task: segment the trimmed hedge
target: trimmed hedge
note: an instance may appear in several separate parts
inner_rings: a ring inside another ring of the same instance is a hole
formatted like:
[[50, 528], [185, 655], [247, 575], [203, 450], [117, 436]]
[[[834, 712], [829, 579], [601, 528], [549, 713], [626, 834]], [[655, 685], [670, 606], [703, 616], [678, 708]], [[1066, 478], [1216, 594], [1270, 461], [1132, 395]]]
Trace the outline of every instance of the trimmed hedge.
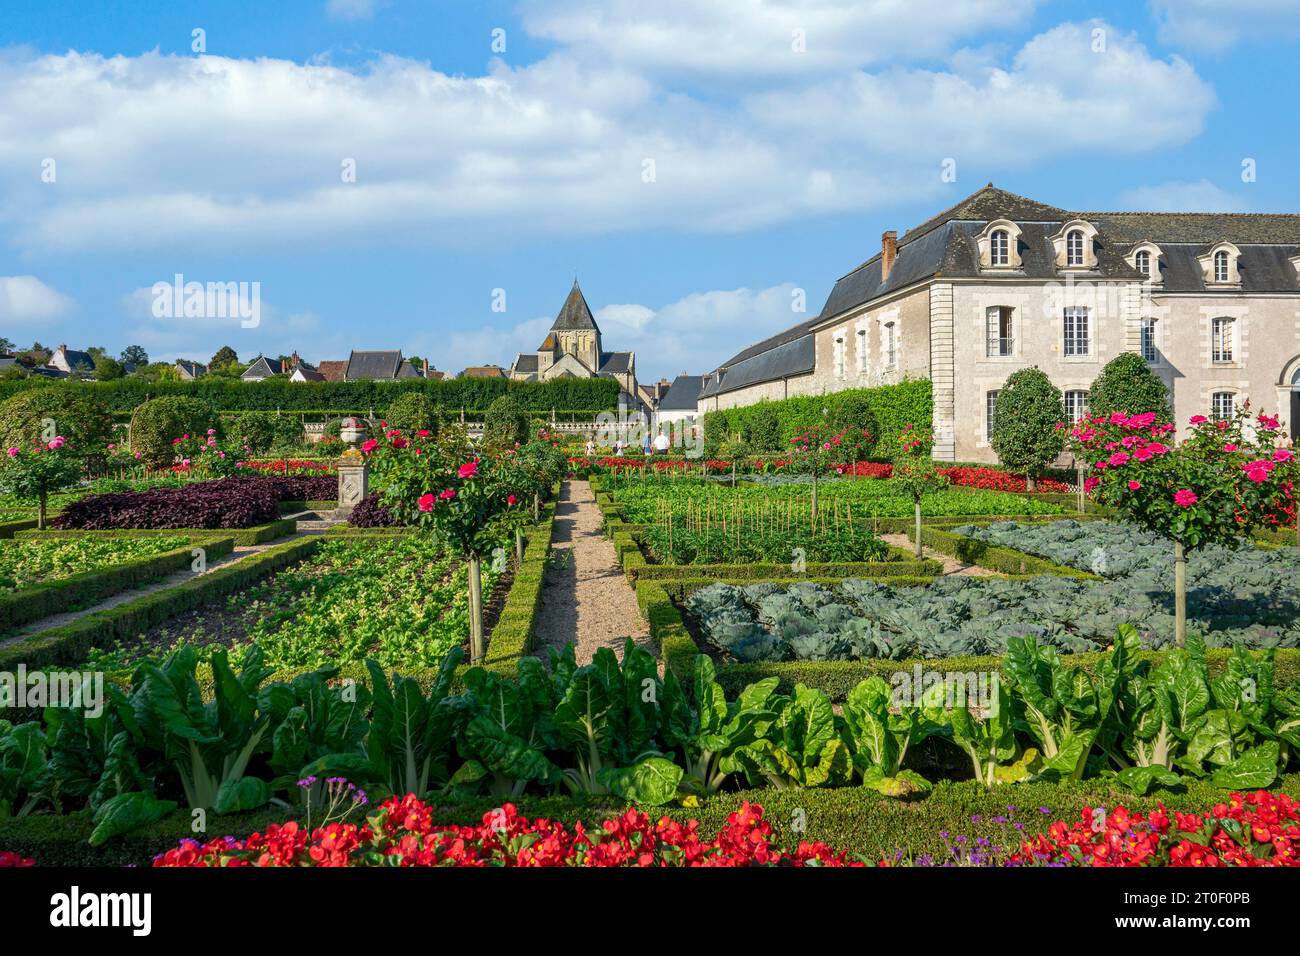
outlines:
[[[718, 831], [743, 800], [762, 806], [778, 842], [789, 847], [803, 840], [823, 842], [875, 862], [894, 858], [899, 849], [913, 856], [928, 854], [947, 859], [947, 843], [941, 833], [966, 836], [970, 845], [982, 838], [997, 846], [1008, 846], [1015, 833], [1010, 823], [1025, 822], [1027, 835], [1044, 831], [1054, 820], [1076, 821], [1087, 806], [1122, 807], [1145, 812], [1163, 803], [1170, 810], [1201, 813], [1224, 800], [1224, 791], [1186, 777], [1183, 787], [1139, 797], [1103, 779], [1057, 783], [1019, 783], [987, 788], [972, 780], [938, 782], [930, 794], [915, 800], [896, 800], [859, 786], [830, 789], [760, 788], [702, 798], [696, 807], [647, 808], [651, 818], [665, 816], [680, 822], [699, 820], [701, 833]], [[39, 866], [144, 866], [183, 839], [204, 839], [193, 832], [190, 812], [182, 810], [92, 849], [87, 842], [94, 826], [89, 810], [63, 816], [37, 815], [0, 821], [0, 846], [36, 860]], [[511, 799], [521, 815], [595, 827], [629, 807], [615, 797], [524, 796]], [[242, 837], [278, 822], [303, 818], [300, 807], [217, 816], [207, 835], [229, 834]], [[467, 825], [480, 823], [484, 815], [499, 806], [500, 798], [483, 797], [454, 801], [430, 795], [436, 823]], [[1272, 790], [1300, 798], [1300, 774], [1287, 774]], [[1005, 826], [996, 820], [1009, 815], [1008, 805], [1021, 808]], [[1049, 807], [1051, 815], [1040, 814], [1038, 807]]]
[[517, 660], [533, 651], [533, 630], [540, 605], [553, 528], [555, 503], [546, 504], [541, 521], [527, 530], [523, 560], [517, 568], [503, 608], [489, 635], [484, 664], [487, 669], [513, 674]]
[[280, 502], [280, 515], [288, 515], [308, 511], [332, 511], [338, 507], [338, 500], [293, 500]]
[[[1046, 559], [1008, 548], [995, 545], [934, 527], [923, 527], [921, 537], [923, 545], [952, 556], [965, 563], [976, 565], [1007, 574], [1021, 576], [1040, 574], [1049, 574], [1085, 580], [1100, 580], [1099, 576], [1077, 569], [1054, 563]], [[908, 537], [914, 539], [914, 533]]]
[[89, 536], [114, 538], [119, 537], [177, 536], [178, 535], [231, 537], [238, 548], [266, 543], [297, 532], [297, 521], [290, 518], [280, 518], [267, 523], [243, 528], [221, 529], [189, 529], [185, 528], [165, 529], [48, 529], [44, 531], [27, 530], [16, 533], [14, 538], [49, 537], [66, 537], [77, 538]]
[[771, 451], [788, 451], [791, 437], [815, 425], [839, 420], [837, 413], [841, 405], [856, 404], [864, 399], [878, 430], [875, 436], [877, 448], [887, 452], [894, 449], [905, 426], [911, 424], [925, 431], [932, 427], [933, 405], [931, 382], [926, 378], [873, 388], [849, 389], [824, 395], [803, 396], [709, 412], [703, 417], [706, 454], [716, 454], [724, 441], [733, 433], [753, 434], [758, 427], [770, 433], [771, 421], [775, 420], [778, 440]]
[[[232, 536], [190, 535], [190, 544], [163, 553], [135, 558], [115, 565], [81, 572], [59, 580], [40, 583], [0, 597], [0, 633], [70, 610], [96, 603], [113, 595], [148, 584], [189, 567], [193, 560], [192, 548], [202, 547], [210, 558], [224, 557], [234, 549]], [[19, 540], [31, 540], [33, 536], [23, 534]], [[120, 538], [129, 537], [123, 533], [110, 536]]]
[[[11, 538], [15, 536], [18, 532], [29, 529], [34, 529], [38, 526], [38, 521], [35, 517], [30, 519], [20, 519], [4, 522], [0, 522], [0, 539]], [[47, 514], [47, 521], [52, 516]]]
[[464, 378], [292, 383], [284, 376], [251, 383], [219, 376], [204, 376], [194, 381], [152, 382], [134, 376], [106, 382], [52, 384], [49, 380], [33, 376], [27, 379], [0, 382], [0, 401], [30, 389], [60, 387], [96, 398], [112, 412], [130, 412], [146, 400], [166, 396], [194, 397], [221, 411], [253, 411], [382, 413], [400, 396], [414, 392], [424, 393], [440, 408], [459, 413], [459, 409], [486, 409], [495, 398], [508, 393], [517, 397], [528, 410], [549, 415], [552, 409], [595, 412], [614, 410], [618, 404], [619, 384], [607, 378], [566, 378], [526, 383], [497, 379]]
[[0, 648], [0, 670], [11, 670], [21, 663], [30, 667], [77, 666], [91, 647], [104, 646], [122, 638], [135, 636], [172, 617], [220, 599], [281, 568], [307, 557], [320, 545], [321, 537], [314, 536], [278, 545], [202, 575], [175, 587], [163, 589], [141, 598], [109, 609], [90, 613], [67, 625], [48, 629], [30, 637]]

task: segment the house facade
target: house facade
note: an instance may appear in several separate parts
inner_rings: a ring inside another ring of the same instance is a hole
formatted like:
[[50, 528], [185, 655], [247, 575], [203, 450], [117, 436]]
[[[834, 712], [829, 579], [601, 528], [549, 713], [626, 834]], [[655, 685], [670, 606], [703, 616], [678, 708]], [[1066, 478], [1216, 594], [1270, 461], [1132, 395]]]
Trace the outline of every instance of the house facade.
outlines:
[[634, 407], [641, 405], [635, 374], [635, 352], [604, 352], [601, 332], [576, 280], [547, 336], [535, 352], [518, 353], [509, 371], [509, 377], [516, 381], [544, 381], [567, 376], [581, 378], [608, 377], [619, 381], [625, 404]]
[[990, 185], [901, 236], [886, 232], [876, 255], [838, 280], [819, 315], [741, 352], [703, 378], [699, 411], [929, 377], [934, 387], [935, 458], [965, 461], [995, 461], [988, 439], [996, 393], [1014, 370], [1037, 365], [1062, 390], [1068, 417], [1086, 414], [1088, 389], [1106, 363], [1123, 352], [1139, 352], [1169, 389], [1179, 425], [1195, 414], [1223, 415], [1249, 398], [1254, 409], [1279, 414], [1290, 437], [1300, 437], [1300, 216], [1289, 214], [1118, 213], [1066, 211], [997, 189]]

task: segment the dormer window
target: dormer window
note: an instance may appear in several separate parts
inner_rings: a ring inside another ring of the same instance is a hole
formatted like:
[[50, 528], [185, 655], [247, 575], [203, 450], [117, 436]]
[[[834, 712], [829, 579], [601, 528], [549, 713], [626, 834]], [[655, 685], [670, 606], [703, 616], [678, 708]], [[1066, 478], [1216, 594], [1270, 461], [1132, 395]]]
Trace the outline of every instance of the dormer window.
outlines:
[[1214, 245], [1198, 258], [1202, 271], [1204, 281], [1207, 285], [1226, 286], [1239, 286], [1241, 282], [1239, 269], [1240, 251], [1234, 244], [1225, 241]]
[[1214, 281], [1219, 282], [1229, 282], [1229, 256], [1227, 250], [1220, 250], [1214, 254]]
[[1135, 257], [1135, 266], [1137, 271], [1148, 278], [1151, 278], [1151, 259], [1149, 251], [1145, 250], [1139, 250]]
[[1004, 229], [997, 229], [992, 232], [990, 238], [990, 265], [997, 267], [1004, 267], [1009, 265], [1009, 233]]
[[1097, 231], [1093, 225], [1083, 220], [1072, 220], [1063, 224], [1062, 228], [1052, 238], [1056, 267], [1062, 269], [1095, 269], [1097, 265], [1096, 251]]
[[1074, 267], [1082, 267], [1084, 263], [1084, 233], [1079, 230], [1071, 230], [1067, 236], [1067, 266]]
[[1019, 226], [1009, 220], [999, 219], [990, 222], [975, 237], [978, 246], [981, 269], [1006, 270], [1019, 270], [1022, 266], [1019, 250], [1019, 240], [1021, 233]]

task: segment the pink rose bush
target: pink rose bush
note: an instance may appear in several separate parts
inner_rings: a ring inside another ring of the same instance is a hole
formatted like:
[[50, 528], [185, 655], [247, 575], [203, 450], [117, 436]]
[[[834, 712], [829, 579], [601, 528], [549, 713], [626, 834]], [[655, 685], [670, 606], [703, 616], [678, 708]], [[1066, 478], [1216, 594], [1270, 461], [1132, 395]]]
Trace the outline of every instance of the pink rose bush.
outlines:
[[[1296, 473], [1295, 456], [1287, 449], [1275, 447], [1280, 437], [1278, 419], [1264, 414], [1251, 418], [1248, 403], [1228, 419], [1214, 420], [1197, 414], [1188, 421], [1192, 431], [1180, 444], [1174, 439], [1175, 425], [1158, 421], [1154, 414], [1127, 415], [1121, 412], [1079, 421], [1068, 432], [1073, 450], [1089, 475], [1083, 485], [1092, 498], [1127, 520], [1172, 541], [1175, 549], [1176, 570], [1185, 567], [1185, 552], [1213, 543], [1230, 547], [1259, 527], [1281, 498], [1289, 500]], [[1176, 594], [1178, 640], [1181, 645], [1185, 630], [1185, 587]]]

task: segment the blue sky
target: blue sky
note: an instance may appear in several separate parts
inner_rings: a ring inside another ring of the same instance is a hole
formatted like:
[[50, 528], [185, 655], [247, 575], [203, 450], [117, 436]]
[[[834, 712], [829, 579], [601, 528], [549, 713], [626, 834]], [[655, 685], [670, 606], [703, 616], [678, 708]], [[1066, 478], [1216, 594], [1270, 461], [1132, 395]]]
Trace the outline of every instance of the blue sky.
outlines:
[[[903, 231], [988, 182], [1065, 208], [1296, 212], [1297, 0], [1240, 0], [1226, 22], [1212, 0], [1077, 4], [1015, 0], [813, 0], [777, 3], [754, 0], [532, 0], [475, 4], [405, 0], [280, 0], [276, 3], [2, 1], [0, 21], [0, 334], [22, 345], [145, 345], [153, 358], [206, 357], [226, 343], [246, 358], [296, 350], [310, 360], [346, 357], [349, 348], [402, 348], [452, 372], [536, 347], [577, 275], [612, 347], [636, 349], [640, 379], [708, 370], [746, 344], [817, 312], [835, 279], [877, 251], [882, 230]], [[180, 272], [187, 280], [260, 282], [263, 321], [253, 329], [228, 320], [154, 318], [148, 289]], [[1243, 181], [1242, 161], [1254, 160], [1255, 181]], [[505, 311], [493, 311], [494, 290], [505, 290]], [[944, 161], [955, 162], [956, 181], [942, 179]], [[355, 183], [339, 175], [354, 160]]]

